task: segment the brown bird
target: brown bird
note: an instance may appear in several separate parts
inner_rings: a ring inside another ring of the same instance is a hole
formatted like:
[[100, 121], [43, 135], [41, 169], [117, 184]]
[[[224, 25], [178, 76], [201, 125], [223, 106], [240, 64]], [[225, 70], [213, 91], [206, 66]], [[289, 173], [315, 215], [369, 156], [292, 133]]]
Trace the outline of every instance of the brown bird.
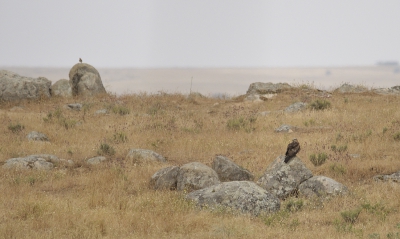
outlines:
[[79, 62], [82, 63], [82, 59], [80, 58], [79, 57]]
[[292, 157], [296, 156], [296, 155], [300, 150], [300, 145], [297, 139], [295, 137], [292, 142], [288, 144], [287, 149], [285, 156], [284, 162], [287, 163]]

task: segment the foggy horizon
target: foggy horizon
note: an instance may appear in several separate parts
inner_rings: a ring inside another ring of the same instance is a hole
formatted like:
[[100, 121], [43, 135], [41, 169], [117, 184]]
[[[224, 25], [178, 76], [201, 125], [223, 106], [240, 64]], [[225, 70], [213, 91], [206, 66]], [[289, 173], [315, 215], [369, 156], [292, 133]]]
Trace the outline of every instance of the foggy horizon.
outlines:
[[355, 0], [324, 2], [315, 0], [295, 1], [254, 0], [250, 1], [227, 0], [213, 1], [153, 0], [115, 1], [73, 0], [66, 2], [56, 2], [48, 0], [31, 1], [1, 1], [0, 30], [3, 35], [0, 47], [0, 67], [42, 67], [59, 68], [72, 67], [80, 57], [87, 63], [97, 68], [132, 68], [145, 69], [168, 68], [212, 68], [341, 67], [374, 66], [381, 61], [400, 61], [400, 50], [397, 46], [400, 41], [400, 32], [398, 28], [400, 21], [400, 1], [392, 0], [381, 2], [369, 0], [361, 2]]

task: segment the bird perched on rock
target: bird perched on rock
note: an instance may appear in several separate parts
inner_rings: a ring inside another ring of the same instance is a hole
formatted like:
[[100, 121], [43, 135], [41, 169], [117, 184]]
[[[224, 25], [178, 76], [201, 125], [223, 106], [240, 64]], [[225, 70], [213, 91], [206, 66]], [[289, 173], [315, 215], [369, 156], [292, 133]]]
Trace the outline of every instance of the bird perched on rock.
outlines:
[[284, 162], [287, 163], [292, 157], [296, 156], [296, 155], [300, 150], [300, 145], [297, 139], [293, 139], [291, 143], [288, 144], [287, 149], [285, 156]]
[[82, 59], [80, 58], [79, 57], [79, 62], [82, 63]]

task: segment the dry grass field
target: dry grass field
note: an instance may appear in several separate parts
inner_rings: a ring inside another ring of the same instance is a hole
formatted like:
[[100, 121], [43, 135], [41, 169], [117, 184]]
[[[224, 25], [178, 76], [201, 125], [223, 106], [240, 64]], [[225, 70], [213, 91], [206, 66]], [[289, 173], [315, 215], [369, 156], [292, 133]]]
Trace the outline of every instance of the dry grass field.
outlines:
[[[10, 158], [42, 153], [53, 154], [61, 158], [74, 160], [75, 166], [66, 167], [60, 166], [50, 171], [0, 169], [0, 238], [400, 238], [400, 184], [375, 182], [371, 178], [377, 174], [389, 174], [400, 170], [400, 97], [370, 94], [334, 94], [328, 100], [331, 104], [330, 108], [323, 110], [308, 110], [298, 113], [284, 113], [280, 111], [291, 104], [300, 101], [311, 103], [315, 101], [316, 97], [299, 87], [262, 103], [243, 103], [240, 97], [232, 99], [190, 97], [180, 94], [136, 94], [117, 96], [111, 94], [100, 97], [67, 99], [59, 98], [0, 104], [0, 164]], [[236, 163], [250, 170], [257, 180], [272, 161], [278, 156], [284, 154], [288, 143], [293, 138], [298, 138], [303, 148], [298, 155], [314, 175], [324, 175], [348, 186], [351, 192], [345, 196], [327, 199], [290, 198], [282, 202], [280, 212], [268, 216], [253, 217], [222, 210], [217, 211], [201, 210], [185, 200], [183, 192], [150, 190], [148, 185], [151, 176], [160, 168], [196, 161], [209, 165], [217, 154], [228, 156]], [[167, 164], [135, 164], [124, 159], [130, 148], [151, 149], [167, 158]], [[50, 138], [50, 142], [29, 142], [25, 137], [32, 130], [44, 133]], [[96, 166], [87, 165], [84, 160], [102, 153], [110, 158], [109, 162]], [[324, 153], [329, 157], [322, 166], [314, 166], [309, 159], [311, 155]], [[283, 124], [290, 124], [300, 128], [292, 133], [275, 133], [274, 129]], [[66, 103], [83, 103], [82, 111], [74, 111], [65, 108]], [[110, 113], [105, 115], [94, 115], [95, 110], [107, 108]], [[106, 144], [116, 151], [100, 149], [100, 144]], [[272, 111], [268, 116], [257, 116], [262, 111]], [[361, 157], [351, 157], [357, 153]]]

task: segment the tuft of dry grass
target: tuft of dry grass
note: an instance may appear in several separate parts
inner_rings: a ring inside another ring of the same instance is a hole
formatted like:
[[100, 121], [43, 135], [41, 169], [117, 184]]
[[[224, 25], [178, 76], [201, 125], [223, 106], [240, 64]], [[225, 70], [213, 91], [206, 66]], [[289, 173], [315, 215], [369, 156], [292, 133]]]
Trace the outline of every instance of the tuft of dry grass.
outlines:
[[[234, 99], [224, 98], [190, 97], [180, 94], [150, 94], [146, 93], [118, 96], [110, 94], [95, 98], [53, 99], [42, 99], [38, 101], [4, 102], [0, 103], [0, 164], [10, 158], [43, 153], [54, 154], [61, 158], [74, 160], [75, 167], [59, 168], [49, 171], [10, 170], [0, 169], [0, 238], [6, 238], [187, 238], [356, 238], [384, 238], [400, 234], [400, 200], [400, 185], [391, 183], [375, 183], [371, 178], [377, 174], [387, 174], [400, 170], [400, 162], [398, 158], [400, 123], [399, 97], [369, 94], [335, 94], [329, 99], [330, 107], [322, 111], [308, 109], [302, 112], [287, 114], [280, 111], [295, 102], [302, 101], [310, 103], [320, 100], [300, 87], [261, 103], [242, 103], [239, 97]], [[314, 175], [324, 175], [348, 186], [351, 191], [349, 195], [323, 200], [319, 199], [291, 198], [283, 202], [279, 213], [254, 218], [247, 215], [238, 215], [223, 211], [200, 210], [184, 199], [184, 193], [172, 191], [152, 191], [148, 186], [150, 177], [158, 170], [163, 167], [197, 161], [210, 165], [216, 154], [222, 154], [254, 173], [256, 180], [277, 156], [284, 154], [288, 141], [296, 137], [303, 147], [298, 155]], [[137, 165], [124, 159], [130, 148], [151, 149], [168, 158], [168, 164], [143, 164]], [[45, 133], [51, 142], [34, 142], [26, 140], [26, 134], [32, 130]], [[100, 153], [106, 155], [110, 162], [94, 167], [86, 164], [85, 160]], [[289, 124], [300, 128], [291, 134], [278, 134], [273, 131], [282, 124]], [[327, 155], [325, 163], [317, 167], [309, 160], [312, 155]], [[84, 104], [83, 111], [67, 110], [64, 105], [76, 102]], [[109, 109], [109, 114], [100, 115], [93, 113], [101, 109]], [[256, 114], [264, 111], [272, 111], [267, 117]], [[21, 111], [9, 111], [14, 106], [22, 107]]]

